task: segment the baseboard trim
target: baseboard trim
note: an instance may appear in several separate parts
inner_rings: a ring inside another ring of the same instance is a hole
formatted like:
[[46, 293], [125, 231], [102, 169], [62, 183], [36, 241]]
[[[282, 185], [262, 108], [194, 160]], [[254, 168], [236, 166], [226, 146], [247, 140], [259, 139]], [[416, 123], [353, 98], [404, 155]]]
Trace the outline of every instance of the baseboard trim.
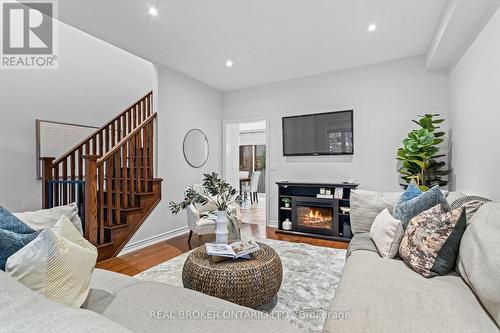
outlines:
[[278, 221], [275, 221], [269, 220], [267, 224], [268, 227], [277, 228], [278, 228]]
[[150, 246], [155, 244], [184, 234], [188, 232], [189, 230], [187, 226], [179, 228], [154, 236], [132, 243], [127, 244], [118, 255], [119, 256]]

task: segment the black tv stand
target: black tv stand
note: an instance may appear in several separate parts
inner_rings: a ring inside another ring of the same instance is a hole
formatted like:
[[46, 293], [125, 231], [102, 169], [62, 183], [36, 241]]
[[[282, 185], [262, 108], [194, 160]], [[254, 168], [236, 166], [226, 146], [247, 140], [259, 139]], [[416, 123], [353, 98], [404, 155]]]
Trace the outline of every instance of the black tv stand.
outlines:
[[[352, 237], [350, 225], [350, 214], [344, 209], [350, 207], [350, 192], [359, 185], [345, 182], [333, 183], [309, 182], [295, 182], [283, 181], [277, 183], [279, 191], [278, 201], [278, 229], [275, 233], [303, 236], [338, 241], [349, 242]], [[321, 188], [329, 189], [333, 197], [336, 188], [342, 189], [342, 197], [336, 198], [317, 198]], [[288, 218], [292, 223], [292, 230], [285, 230], [282, 223]], [[286, 208], [283, 198], [289, 198], [291, 202]]]

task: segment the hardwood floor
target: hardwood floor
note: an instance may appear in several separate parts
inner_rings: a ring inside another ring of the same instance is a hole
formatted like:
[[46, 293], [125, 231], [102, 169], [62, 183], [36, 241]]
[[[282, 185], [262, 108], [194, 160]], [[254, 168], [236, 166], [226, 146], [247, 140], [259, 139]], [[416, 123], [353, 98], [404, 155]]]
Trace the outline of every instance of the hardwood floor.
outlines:
[[[109, 259], [98, 263], [96, 267], [132, 276], [190, 250], [188, 243], [188, 233], [153, 245], [122, 256]], [[347, 248], [347, 243], [296, 236], [275, 234], [276, 229], [259, 224], [242, 223], [241, 235], [247, 235], [259, 238], [265, 238], [300, 243], [304, 243], [313, 245], [344, 249]], [[191, 241], [192, 247], [196, 247], [205, 243], [214, 241], [215, 235], [207, 235], [202, 238], [202, 242], [198, 245], [198, 237], [194, 234]]]

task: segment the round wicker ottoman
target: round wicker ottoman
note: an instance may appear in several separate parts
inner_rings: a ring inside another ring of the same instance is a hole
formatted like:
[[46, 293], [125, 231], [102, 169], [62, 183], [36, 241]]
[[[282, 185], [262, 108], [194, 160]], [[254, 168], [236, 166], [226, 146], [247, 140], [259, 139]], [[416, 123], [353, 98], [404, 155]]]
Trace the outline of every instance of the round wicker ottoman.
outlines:
[[283, 270], [281, 261], [277, 253], [269, 246], [259, 242], [260, 250], [251, 254], [251, 259], [228, 259], [222, 262], [214, 263], [206, 252], [205, 246], [200, 246], [189, 255], [184, 264], [182, 276], [184, 287], [251, 308], [255, 308], [271, 302], [281, 286]]

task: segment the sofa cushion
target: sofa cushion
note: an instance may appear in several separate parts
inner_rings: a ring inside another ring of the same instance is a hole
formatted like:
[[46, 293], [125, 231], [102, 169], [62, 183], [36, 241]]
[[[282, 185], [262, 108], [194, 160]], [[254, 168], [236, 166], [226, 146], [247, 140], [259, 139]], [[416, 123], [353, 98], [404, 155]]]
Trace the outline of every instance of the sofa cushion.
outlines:
[[479, 299], [487, 310], [500, 327], [500, 215], [500, 202], [491, 202], [483, 205], [472, 218], [462, 238], [460, 246], [459, 258], [457, 262], [457, 269], [459, 273], [476, 294]]
[[5, 270], [5, 265], [8, 258], [36, 238], [38, 233], [16, 217], [6, 209], [0, 206], [0, 270]]
[[268, 318], [263, 313], [187, 289], [156, 282], [146, 282], [142, 281], [122, 289], [109, 297], [93, 304], [88, 309], [97, 311], [106, 317], [135, 332], [181, 332], [185, 333], [214, 332], [301, 332], [298, 328], [285, 320]]
[[350, 207], [351, 205], [350, 215], [351, 227], [353, 234], [369, 232], [372, 224], [376, 216], [386, 208], [391, 212], [393, 211], [393, 207], [398, 201], [401, 195], [401, 192], [378, 192], [363, 190], [352, 190], [350, 196]]
[[430, 189], [417, 197], [408, 201], [399, 203], [394, 207], [394, 217], [401, 221], [403, 228], [405, 229], [412, 218], [425, 211], [435, 206], [435, 205], [442, 204], [446, 211], [451, 210], [446, 200], [444, 195], [438, 186], [435, 186]]
[[370, 237], [374, 242], [380, 255], [385, 258], [394, 258], [398, 253], [400, 243], [404, 233], [400, 220], [396, 220], [388, 210], [384, 209], [375, 219], [370, 230]]
[[72, 203], [67, 205], [62, 206], [58, 206], [50, 209], [44, 209], [36, 211], [30, 212], [15, 213], [14, 215], [24, 222], [28, 225], [35, 230], [40, 231], [50, 227], [54, 226], [62, 215], [66, 216], [80, 233], [83, 234], [82, 225], [81, 219], [78, 214], [78, 208], [76, 203]]
[[324, 326], [324, 332], [336, 333], [340, 332], [359, 333], [372, 332], [376, 333], [453, 332], [465, 333], [476, 332], [487, 333], [494, 332], [498, 333], [498, 328], [481, 305], [472, 291], [456, 273], [429, 279], [424, 278], [414, 272], [401, 261], [383, 259], [376, 253], [365, 251], [355, 251], [349, 256], [334, 298], [329, 309], [329, 313]]
[[54, 301], [73, 307], [80, 307], [87, 297], [89, 289], [92, 272], [95, 266], [97, 257], [97, 249], [85, 239], [73, 225], [66, 216], [62, 215], [54, 227], [43, 230], [34, 240], [10, 257], [7, 262], [5, 271], [22, 284]]
[[354, 235], [352, 239], [350, 240], [347, 251], [346, 257], [350, 257], [349, 256], [352, 252], [359, 251], [369, 251], [373, 252], [378, 253], [378, 251], [375, 244], [371, 238], [369, 233], [359, 233], [355, 235]]
[[458, 208], [450, 212], [446, 211], [442, 204], [440, 204], [418, 215], [411, 220], [404, 234], [400, 247], [399, 253], [401, 258], [415, 271], [425, 277], [431, 277], [449, 273], [455, 266], [461, 239], [466, 227], [466, 220], [463, 208]]
[[22, 285], [13, 279], [6, 273], [0, 271], [0, 332], [4, 333], [17, 332], [45, 332], [49, 333], [56, 332], [73, 332], [78, 333], [82, 332], [97, 333], [124, 333], [130, 331], [108, 319], [93, 312], [84, 310], [67, 307], [52, 301]]

